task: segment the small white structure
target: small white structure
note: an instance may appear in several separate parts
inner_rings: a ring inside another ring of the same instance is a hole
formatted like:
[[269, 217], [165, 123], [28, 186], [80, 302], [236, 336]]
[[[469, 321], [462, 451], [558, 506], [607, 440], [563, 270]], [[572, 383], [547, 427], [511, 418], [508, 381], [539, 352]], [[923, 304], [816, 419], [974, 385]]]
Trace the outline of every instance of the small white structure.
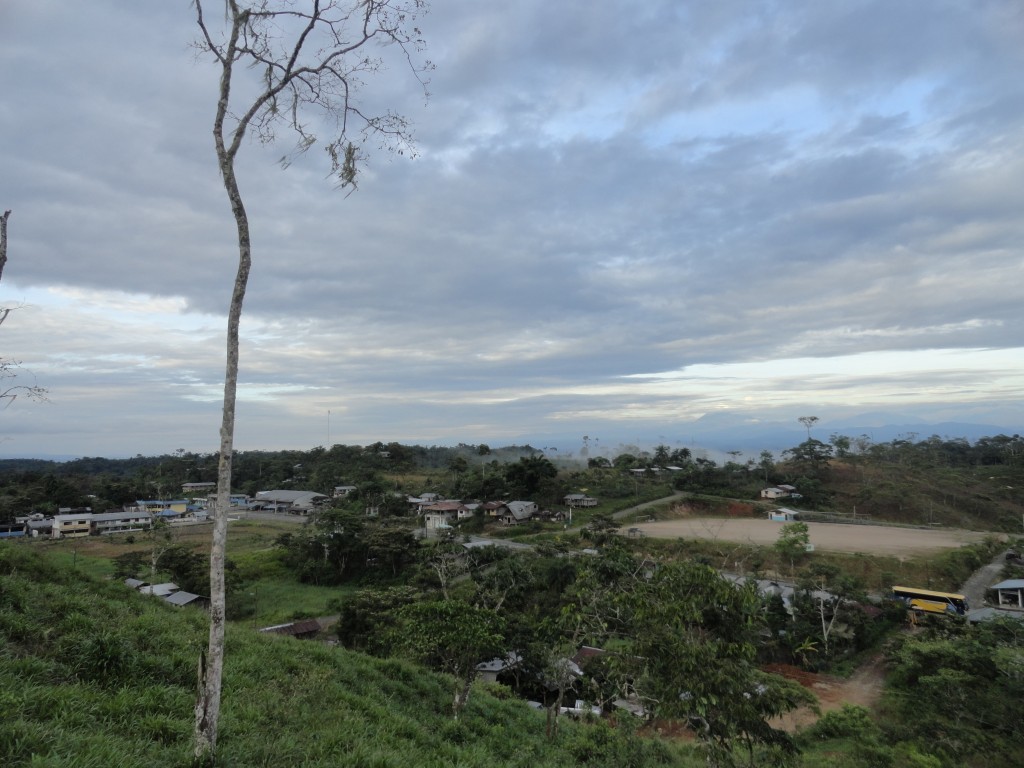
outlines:
[[511, 650], [506, 656], [497, 658], [477, 664], [475, 668], [479, 674], [481, 679], [487, 682], [496, 682], [499, 674], [513, 669], [519, 665], [522, 661], [521, 655]]
[[988, 589], [994, 593], [995, 599], [995, 606], [1004, 609], [1009, 609], [1024, 610], [1024, 579], [1009, 579], [992, 586]]
[[563, 503], [567, 506], [578, 508], [583, 508], [596, 507], [598, 504], [598, 500], [583, 493], [567, 494], [563, 499]]
[[770, 520], [778, 522], [793, 522], [799, 518], [799, 511], [781, 507], [771, 511], [768, 514]]
[[455, 517], [455, 512], [443, 510], [428, 512], [424, 514], [424, 523], [425, 531], [427, 536], [437, 535], [444, 531], [452, 529], [451, 523]]

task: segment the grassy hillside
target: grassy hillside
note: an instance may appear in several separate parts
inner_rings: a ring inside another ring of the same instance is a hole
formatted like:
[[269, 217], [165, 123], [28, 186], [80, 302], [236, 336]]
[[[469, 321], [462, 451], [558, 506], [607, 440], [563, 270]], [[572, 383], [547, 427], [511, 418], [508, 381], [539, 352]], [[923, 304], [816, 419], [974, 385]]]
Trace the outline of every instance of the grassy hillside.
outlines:
[[1024, 507], [1024, 467], [1008, 465], [968, 467], [916, 466], [904, 463], [872, 463], [834, 460], [821, 480], [833, 498], [832, 509], [850, 513], [855, 507], [859, 515], [866, 515], [881, 520], [917, 524], [938, 524], [978, 530], [1020, 532]]
[[[405, 662], [373, 658], [318, 644], [265, 636], [237, 626], [229, 629], [219, 764], [225, 766], [396, 766], [645, 766], [698, 764], [692, 754], [606, 725], [564, 722], [556, 740], [546, 740], [544, 716], [522, 702], [502, 697], [502, 689], [477, 686], [460, 721], [451, 719], [451, 681]], [[205, 640], [205, 614], [188, 609], [175, 609], [112, 582], [104, 582], [48, 560], [22, 545], [0, 543], [0, 751], [3, 766], [98, 766], [183, 766], [189, 764], [195, 664]]]

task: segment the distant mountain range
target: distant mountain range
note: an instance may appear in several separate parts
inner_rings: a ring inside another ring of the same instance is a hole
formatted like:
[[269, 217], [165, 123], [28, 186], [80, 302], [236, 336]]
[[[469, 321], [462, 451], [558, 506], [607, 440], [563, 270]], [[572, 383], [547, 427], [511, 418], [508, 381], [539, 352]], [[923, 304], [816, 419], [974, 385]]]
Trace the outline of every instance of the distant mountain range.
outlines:
[[[746, 457], [755, 456], [765, 449], [777, 454], [806, 440], [808, 435], [806, 427], [796, 421], [765, 421], [724, 413], [707, 415], [695, 421], [665, 426], [655, 434], [647, 430], [618, 434], [601, 434], [596, 444], [592, 435], [589, 444], [589, 455], [616, 455], [621, 447], [636, 446], [646, 450], [663, 443], [671, 448], [687, 447], [693, 450], [704, 449], [721, 457], [729, 451], [742, 451]], [[892, 414], [864, 413], [840, 421], [823, 419], [811, 426], [810, 436], [827, 443], [832, 434], [841, 434], [852, 438], [867, 435], [872, 442], [882, 443], [901, 438], [917, 441], [936, 435], [944, 439], [966, 439], [973, 442], [980, 438], [1003, 434], [1010, 435], [1024, 433], [1024, 427], [1011, 427], [964, 422], [927, 422], [911, 419], [894, 419]], [[553, 446], [560, 452], [578, 454], [583, 446], [581, 437], [562, 435], [550, 435], [543, 437], [531, 437], [528, 442], [535, 447]]]
[[[784, 450], [795, 446], [807, 439], [807, 429], [796, 420], [761, 420], [749, 414], [727, 412], [706, 415], [694, 421], [665, 425], [654, 430], [649, 427], [591, 432], [588, 444], [588, 455], [612, 457], [629, 449], [650, 450], [661, 443], [672, 448], [687, 447], [699, 455], [704, 454], [719, 462], [731, 451], [741, 451], [746, 458], [755, 457], [764, 449], [777, 455]], [[865, 434], [872, 442], [883, 443], [902, 438], [918, 441], [936, 435], [946, 439], [964, 438], [972, 442], [985, 436], [1024, 434], [1024, 426], [1011, 427], [958, 421], [930, 422], [889, 413], [863, 413], [841, 419], [822, 419], [810, 427], [811, 436], [826, 443], [833, 433], [855, 438]], [[580, 457], [585, 432], [575, 433], [524, 434], [505, 440], [496, 439], [487, 441], [494, 448], [510, 445], [529, 445], [552, 456]], [[28, 457], [12, 453], [0, 455], [0, 459], [33, 458], [59, 462], [80, 458], [73, 455], [36, 455]], [[454, 441], [419, 441], [425, 445], [454, 445]], [[412, 444], [417, 441], [398, 441]]]

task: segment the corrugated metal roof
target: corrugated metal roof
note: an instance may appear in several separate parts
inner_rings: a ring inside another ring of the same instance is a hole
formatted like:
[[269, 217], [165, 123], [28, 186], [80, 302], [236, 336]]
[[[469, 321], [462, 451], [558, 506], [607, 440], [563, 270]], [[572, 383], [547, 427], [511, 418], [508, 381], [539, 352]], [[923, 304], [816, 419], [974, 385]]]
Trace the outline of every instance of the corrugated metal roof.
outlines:
[[196, 601], [206, 601], [207, 598], [183, 591], [179, 591], [168, 595], [164, 598], [167, 603], [178, 606], [184, 606]]
[[146, 519], [151, 519], [152, 515], [148, 511], [142, 510], [141, 511], [125, 512], [117, 512], [97, 513], [92, 516], [92, 521], [126, 520], [131, 520], [143, 518]]
[[321, 624], [315, 619], [308, 619], [269, 627], [262, 628], [258, 631], [265, 633], [280, 634], [294, 636], [309, 634], [315, 634], [321, 630]]
[[140, 588], [140, 591], [145, 594], [152, 594], [160, 597], [164, 597], [174, 592], [179, 590], [179, 588], [176, 584], [170, 583], [164, 583]]
[[259, 491], [255, 497], [257, 501], [265, 501], [285, 503], [307, 503], [319, 498], [328, 499], [326, 495], [310, 491], [281, 490]]
[[1010, 579], [991, 586], [990, 589], [1024, 589], [1024, 579]]

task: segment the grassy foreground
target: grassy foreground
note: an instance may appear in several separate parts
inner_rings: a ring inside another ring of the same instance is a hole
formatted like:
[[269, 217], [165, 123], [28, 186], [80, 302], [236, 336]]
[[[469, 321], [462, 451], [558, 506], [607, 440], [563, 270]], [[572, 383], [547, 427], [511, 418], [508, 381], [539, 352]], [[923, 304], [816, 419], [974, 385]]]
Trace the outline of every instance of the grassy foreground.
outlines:
[[[452, 681], [400, 660], [382, 660], [318, 644], [262, 635], [237, 625], [229, 630], [219, 757], [219, 766], [363, 766], [376, 768], [422, 766], [644, 766], [700, 764], [695, 753], [600, 723], [562, 722], [555, 740], [545, 738], [545, 715], [501, 694], [503, 689], [478, 685], [460, 721], [450, 718]], [[0, 543], [0, 762], [6, 767], [189, 766], [195, 668], [205, 640], [205, 614], [189, 609], [178, 609], [40, 557], [24, 545]]]

